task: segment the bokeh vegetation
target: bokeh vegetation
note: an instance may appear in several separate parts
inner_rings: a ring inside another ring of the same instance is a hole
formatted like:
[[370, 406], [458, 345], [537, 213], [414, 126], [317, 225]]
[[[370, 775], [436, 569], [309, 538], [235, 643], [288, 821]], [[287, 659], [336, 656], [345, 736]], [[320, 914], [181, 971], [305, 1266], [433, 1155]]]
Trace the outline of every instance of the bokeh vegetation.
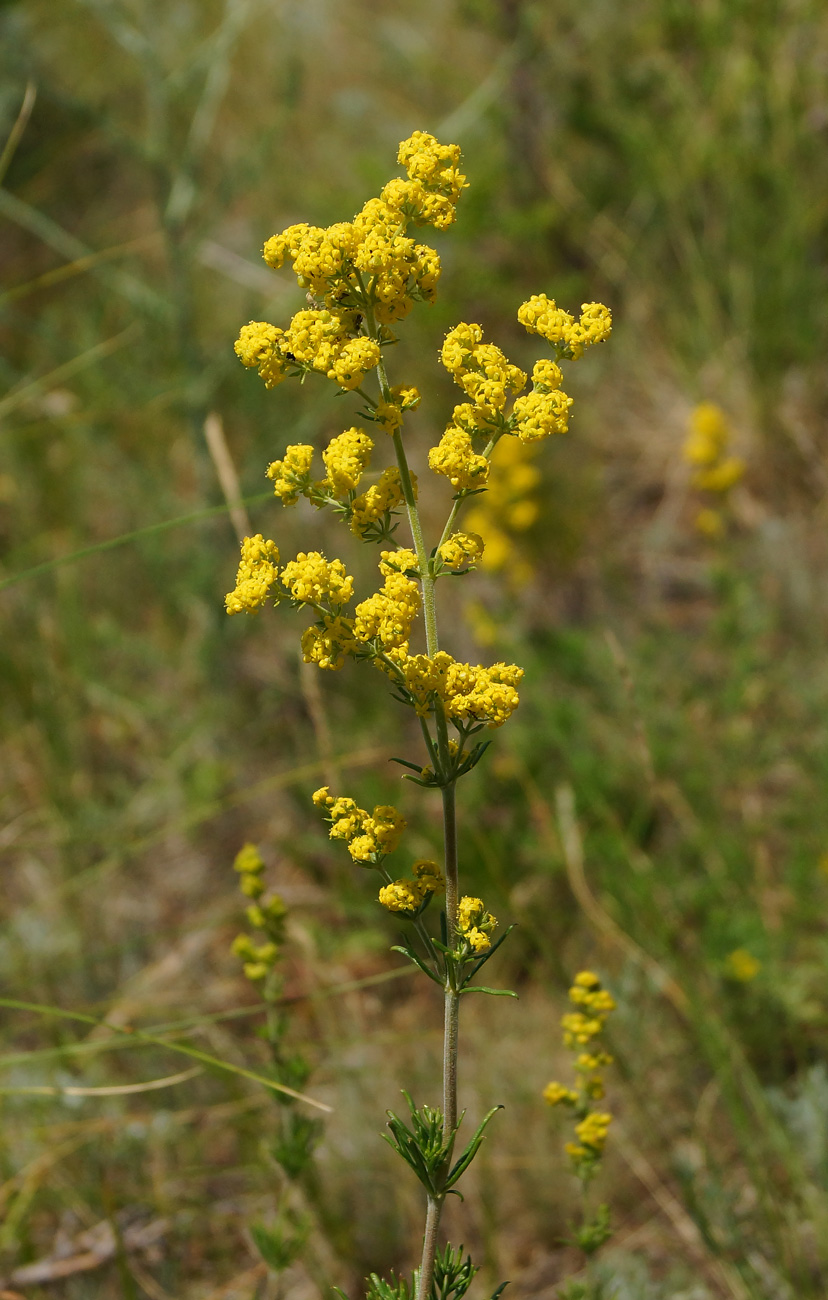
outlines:
[[[458, 650], [524, 663], [523, 703], [491, 762], [469, 779], [475, 809], [465, 825], [465, 870], [498, 915], [520, 923], [503, 957], [521, 1000], [469, 1008], [463, 1090], [507, 1105], [479, 1159], [468, 1204], [451, 1206], [449, 1232], [485, 1262], [480, 1286], [511, 1277], [510, 1295], [549, 1295], [578, 1265], [566, 1239], [576, 1194], [542, 1088], [561, 1066], [557, 1027], [572, 971], [593, 964], [614, 990], [612, 1106], [618, 1117], [601, 1178], [617, 1232], [599, 1267], [616, 1300], [823, 1297], [828, 1283], [828, 1010], [825, 993], [828, 863], [825, 491], [828, 14], [818, 0], [643, 0], [552, 5], [526, 0], [412, 0], [405, 6], [323, 0], [24, 0], [1, 7], [3, 156], [0, 446], [4, 882], [0, 966], [4, 996], [52, 1010], [3, 1009], [0, 1280], [28, 1298], [267, 1296], [273, 1284], [250, 1239], [250, 1224], [270, 1225], [283, 1189], [273, 1157], [281, 1116], [256, 1081], [174, 1052], [186, 1047], [256, 1074], [266, 1061], [259, 1011], [229, 949], [242, 911], [230, 864], [243, 841], [256, 841], [290, 910], [284, 991], [294, 1043], [314, 1065], [307, 1091], [333, 1106], [309, 1176], [290, 1193], [308, 1248], [280, 1285], [298, 1300], [338, 1282], [355, 1294], [367, 1269], [408, 1268], [410, 1205], [376, 1129], [404, 1083], [423, 1096], [433, 1086], [440, 1019], [387, 952], [397, 933], [359, 877], [341, 868], [309, 810], [309, 791], [343, 773], [361, 802], [386, 802], [399, 778], [379, 767], [377, 698], [361, 674], [324, 681], [296, 660], [296, 627], [225, 619], [237, 550], [205, 421], [218, 416], [254, 527], [297, 547], [307, 524], [273, 504], [260, 469], [289, 443], [321, 440], [342, 429], [341, 408], [322, 386], [267, 394], [231, 353], [240, 322], [286, 316], [302, 298], [258, 259], [262, 240], [291, 221], [346, 219], [385, 178], [398, 141], [418, 127], [461, 142], [473, 182], [455, 230], [437, 239], [445, 268], [438, 305], [418, 310], [406, 332], [405, 374], [426, 393], [411, 454], [422, 462], [455, 400], [447, 376], [435, 391], [433, 358], [448, 325], [478, 319], [519, 364], [529, 355], [514, 310], [539, 287], [569, 307], [600, 298], [615, 312], [613, 342], [576, 368], [573, 431], [524, 465], [524, 491], [540, 508], [519, 514], [505, 464], [500, 526], [520, 551], [519, 582], [484, 573], [473, 607], [455, 607]], [[722, 407], [748, 472], [730, 495], [726, 536], [709, 541], [693, 527], [699, 504], [680, 450], [699, 401]], [[155, 1090], [118, 1092], [182, 1073], [189, 1077]]]

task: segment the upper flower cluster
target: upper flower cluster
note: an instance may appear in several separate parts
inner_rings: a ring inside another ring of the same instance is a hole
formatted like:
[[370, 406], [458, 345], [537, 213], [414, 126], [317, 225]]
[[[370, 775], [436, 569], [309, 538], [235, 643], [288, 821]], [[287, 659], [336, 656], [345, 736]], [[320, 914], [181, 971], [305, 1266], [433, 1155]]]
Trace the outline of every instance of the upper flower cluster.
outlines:
[[369, 335], [366, 319], [386, 328], [381, 341], [391, 341], [388, 326], [406, 316], [417, 299], [433, 303], [442, 267], [436, 251], [406, 234], [409, 225], [444, 229], [454, 221], [456, 204], [466, 180], [459, 170], [460, 151], [457, 145], [442, 145], [432, 136], [419, 130], [399, 146], [398, 161], [406, 167], [408, 179], [396, 178], [384, 186], [379, 197], [370, 199], [350, 222], [338, 222], [325, 228], [299, 222], [265, 241], [262, 257], [275, 270], [289, 261], [300, 285], [308, 290], [314, 305], [295, 314], [286, 331], [267, 322], [251, 322], [242, 328], [234, 349], [245, 367], [257, 368], [267, 387], [274, 387], [291, 374], [322, 373], [347, 391], [360, 387], [366, 374], [379, 363], [379, 341]]

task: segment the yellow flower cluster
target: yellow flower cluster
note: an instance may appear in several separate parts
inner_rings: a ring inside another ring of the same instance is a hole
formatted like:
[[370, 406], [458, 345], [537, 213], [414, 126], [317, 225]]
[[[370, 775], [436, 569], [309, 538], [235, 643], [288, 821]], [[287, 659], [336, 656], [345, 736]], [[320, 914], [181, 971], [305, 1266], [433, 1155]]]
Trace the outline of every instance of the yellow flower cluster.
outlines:
[[[715, 403], [703, 402], [694, 409], [690, 421], [690, 431], [683, 447], [683, 459], [695, 469], [692, 479], [693, 486], [700, 491], [713, 494], [723, 500], [730, 490], [745, 474], [745, 462], [740, 458], [726, 454], [731, 432], [723, 411]], [[696, 517], [696, 528], [709, 536], [719, 536], [724, 530], [724, 519], [720, 508], [705, 506]]]
[[[435, 698], [440, 700], [447, 716], [459, 724], [467, 721], [486, 723], [492, 728], [501, 726], [519, 705], [519, 696], [516, 688], [523, 675], [523, 669], [500, 662], [488, 667], [459, 662], [446, 652], [440, 651], [432, 658], [424, 654], [411, 656], [402, 647], [389, 651], [388, 655], [419, 716], [426, 717], [433, 711]], [[392, 672], [384, 664], [383, 671]]]
[[353, 312], [337, 312], [325, 308], [303, 310], [295, 314], [286, 332], [266, 322], [252, 322], [242, 328], [234, 350], [247, 368], [257, 368], [267, 387], [272, 388], [291, 373], [318, 372], [336, 381], [342, 389], [349, 391], [361, 385], [367, 373], [377, 365], [380, 357], [379, 345], [373, 340], [357, 336], [357, 318]]
[[491, 943], [490, 937], [497, 925], [497, 919], [486, 910], [481, 899], [465, 895], [459, 900], [457, 914], [457, 930], [463, 941], [475, 954], [481, 955], [489, 950]]
[[378, 640], [384, 649], [396, 648], [408, 642], [413, 622], [420, 610], [421, 600], [418, 583], [398, 572], [387, 575], [383, 588], [356, 607], [354, 623], [354, 634], [357, 640], [364, 642]]
[[356, 647], [352, 622], [339, 615], [325, 615], [319, 622], [306, 629], [302, 636], [301, 645], [304, 662], [316, 664], [320, 669], [336, 671], [343, 667], [346, 657], [353, 652]]
[[567, 433], [569, 412], [574, 400], [561, 391], [544, 392], [535, 388], [530, 393], [518, 398], [514, 403], [513, 414], [516, 421], [515, 432], [520, 439], [525, 442], [536, 441], [557, 433]]
[[456, 492], [469, 492], [485, 486], [489, 471], [489, 462], [485, 456], [475, 453], [471, 435], [465, 430], [452, 423], [447, 428], [438, 445], [430, 450], [428, 459], [431, 470], [448, 478]]
[[413, 865], [414, 879], [402, 879], [391, 882], [381, 888], [378, 895], [380, 903], [390, 911], [412, 916], [422, 908], [423, 903], [435, 893], [444, 890], [444, 881], [438, 865], [431, 860], [419, 859]]
[[339, 498], [356, 489], [364, 472], [370, 464], [373, 442], [363, 429], [354, 427], [333, 438], [322, 455], [327, 471], [327, 478], [323, 483], [334, 496]]
[[279, 552], [273, 541], [265, 540], [261, 533], [243, 540], [241, 544], [241, 559], [237, 572], [235, 589], [225, 597], [225, 606], [228, 614], [232, 615], [243, 611], [256, 612], [265, 602], [271, 587], [278, 579]]
[[533, 296], [521, 306], [518, 312], [518, 319], [528, 332], [537, 334], [556, 345], [561, 356], [577, 359], [582, 356], [586, 347], [605, 341], [611, 333], [612, 319], [610, 310], [601, 303], [583, 303], [579, 322], [569, 313], [557, 307], [555, 301], [542, 294]]
[[[487, 457], [502, 434], [511, 433], [528, 444], [567, 430], [572, 399], [560, 388], [562, 373], [556, 359], [539, 359], [533, 367], [531, 391], [519, 397], [526, 384], [526, 373], [510, 363], [498, 346], [484, 342], [481, 325], [463, 322], [448, 332], [441, 350], [441, 362], [472, 401], [457, 405], [441, 441], [429, 454], [429, 464], [433, 471], [448, 477], [456, 492], [464, 494], [486, 487], [489, 471]], [[521, 307], [517, 316], [530, 332], [538, 333], [555, 344], [557, 358], [576, 359], [586, 347], [607, 337], [611, 329], [611, 313], [600, 304], [584, 304], [580, 323], [545, 297], [538, 294]], [[483, 455], [475, 450], [475, 438], [487, 438], [489, 445]], [[505, 411], [510, 397], [514, 397], [511, 413]]]
[[281, 351], [280, 345], [283, 334], [281, 329], [266, 322], [251, 322], [241, 328], [239, 337], [234, 346], [236, 354], [247, 368], [256, 368], [268, 389], [275, 387], [287, 376], [289, 366]]
[[274, 482], [274, 494], [281, 498], [283, 505], [294, 504], [300, 495], [306, 493], [310, 483], [310, 473], [314, 450], [311, 445], [300, 444], [288, 446], [282, 460], [273, 461], [268, 467], [265, 475]]
[[416, 130], [411, 137], [399, 145], [398, 162], [406, 167], [409, 178], [422, 184], [428, 191], [445, 195], [456, 203], [466, 183], [466, 177], [459, 172], [461, 152], [458, 145], [442, 145], [430, 134]]
[[346, 840], [352, 860], [364, 865], [374, 865], [397, 848], [406, 823], [395, 807], [388, 805], [377, 805], [371, 814], [357, 806], [354, 800], [343, 796], [333, 797], [326, 785], [316, 791], [312, 797], [316, 807], [326, 810], [331, 823], [330, 838]]
[[742, 983], [751, 983], [761, 971], [761, 962], [745, 948], [739, 948], [728, 954], [726, 961], [726, 973], [732, 979]]
[[279, 951], [277, 940], [281, 939], [281, 933], [286, 910], [283, 900], [277, 894], [273, 894], [264, 902], [259, 901], [265, 889], [262, 879], [264, 864], [256, 847], [248, 842], [238, 853], [232, 866], [239, 874], [241, 892], [252, 901], [247, 910], [247, 918], [251, 925], [266, 932], [268, 938], [264, 944], [257, 945], [245, 934], [238, 935], [232, 946], [232, 951], [244, 961], [244, 976], [253, 981], [263, 980], [275, 966]]
[[418, 560], [415, 552], [407, 548], [400, 548], [394, 551], [382, 551], [379, 567], [382, 574], [388, 576], [394, 573], [404, 573], [408, 576], [419, 576]]
[[481, 563], [485, 570], [499, 572], [508, 566], [508, 576], [514, 584], [521, 585], [532, 577], [532, 567], [516, 546], [515, 535], [526, 531], [536, 522], [539, 512], [539, 501], [533, 494], [540, 482], [541, 472], [533, 462], [537, 452], [536, 445], [505, 437], [498, 442], [491, 461], [487, 492], [475, 498], [465, 518], [466, 526], [484, 539], [485, 545]]
[[581, 1163], [586, 1159], [592, 1160], [603, 1153], [612, 1117], [610, 1113], [592, 1111], [574, 1127], [578, 1143], [566, 1143], [566, 1150], [574, 1162]]
[[579, 1010], [563, 1015], [562, 1024], [564, 1045], [577, 1053], [574, 1065], [578, 1078], [576, 1088], [570, 1089], [556, 1081], [549, 1082], [543, 1093], [544, 1099], [553, 1106], [562, 1104], [574, 1110], [577, 1120], [575, 1127], [576, 1142], [568, 1142], [565, 1148], [578, 1175], [586, 1180], [594, 1174], [604, 1149], [612, 1116], [607, 1113], [593, 1110], [592, 1103], [604, 1097], [602, 1069], [613, 1063], [613, 1059], [597, 1042], [615, 1005], [613, 998], [602, 986], [597, 975], [590, 971], [581, 971], [575, 978], [569, 993], [570, 1000]]
[[282, 571], [281, 581], [293, 599], [301, 603], [318, 605], [327, 602], [338, 607], [348, 602], [353, 595], [353, 578], [346, 574], [343, 562], [337, 559], [329, 561], [319, 552], [300, 552], [294, 561], [289, 562]]
[[421, 400], [419, 392], [414, 386], [398, 386], [390, 390], [390, 402], [381, 397], [373, 412], [373, 417], [387, 433], [391, 435], [402, 425], [404, 412], [416, 408]]
[[395, 510], [403, 500], [403, 494], [398, 466], [393, 466], [384, 470], [378, 481], [352, 502], [350, 524], [351, 531], [358, 536], [364, 537], [376, 523]]
[[438, 549], [437, 553], [443, 564], [447, 569], [456, 571], [472, 567], [480, 561], [484, 553], [484, 544], [482, 538], [474, 532], [457, 532], [452, 534]]
[[461, 323], [449, 332], [442, 347], [441, 360], [446, 368], [486, 420], [491, 420], [504, 410], [509, 394], [518, 394], [526, 385], [526, 374], [508, 361], [500, 348], [493, 344], [484, 343], [482, 328], [476, 324]]
[[[291, 344], [307, 325], [307, 316], [320, 313], [299, 313], [283, 338], [267, 333], [265, 324], [259, 322], [239, 353], [245, 364], [268, 365], [272, 357], [322, 370], [345, 388], [357, 387], [362, 381], [356, 377], [376, 364], [367, 349], [360, 352], [342, 340], [360, 333], [362, 311], [371, 308], [379, 322], [387, 325], [406, 316], [416, 298], [433, 302], [441, 266], [436, 251], [405, 235], [407, 226], [429, 224], [444, 230], [454, 219], [456, 203], [466, 180], [459, 171], [460, 147], [439, 144], [433, 136], [418, 131], [401, 144], [397, 159], [407, 167], [408, 179], [393, 179], [383, 189], [379, 198], [371, 198], [351, 222], [339, 222], [326, 228], [300, 223], [267, 240], [262, 254], [270, 267], [279, 268], [290, 258], [299, 284], [325, 303], [325, 308], [339, 323], [336, 332], [323, 341], [337, 350], [328, 354], [312, 343], [299, 350]], [[270, 349], [270, 355], [259, 360], [256, 347]]]

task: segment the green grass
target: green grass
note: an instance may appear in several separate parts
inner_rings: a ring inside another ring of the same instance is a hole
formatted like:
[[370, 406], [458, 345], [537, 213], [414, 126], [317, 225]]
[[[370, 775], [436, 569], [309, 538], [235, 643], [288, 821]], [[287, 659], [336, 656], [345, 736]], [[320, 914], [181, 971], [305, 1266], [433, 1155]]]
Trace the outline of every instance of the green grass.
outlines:
[[[454, 398], [447, 378], [432, 380], [440, 337], [458, 319], [479, 319], [519, 361], [530, 356], [513, 317], [526, 294], [545, 289], [567, 305], [604, 297], [617, 315], [613, 342], [575, 376], [573, 435], [544, 450], [544, 517], [528, 536], [537, 578], [509, 598], [487, 577], [477, 587], [502, 629], [497, 646], [481, 650], [458, 619], [458, 653], [513, 657], [528, 668], [521, 708], [472, 780], [463, 816], [466, 879], [501, 919], [519, 922], [496, 975], [521, 997], [469, 1007], [463, 1073], [471, 1117], [506, 1102], [448, 1230], [485, 1264], [481, 1287], [510, 1276], [517, 1296], [548, 1292], [578, 1264], [563, 1245], [575, 1193], [540, 1089], [563, 1066], [555, 1029], [572, 969], [595, 962], [618, 995], [612, 1103], [622, 1127], [603, 1176], [618, 1232], [601, 1265], [619, 1300], [822, 1297], [826, 1288], [826, 936], [828, 822], [824, 572], [825, 114], [822, 78], [828, 23], [816, 0], [565, 5], [431, 2], [395, 7], [29, 0], [1, 8], [3, 140], [13, 128], [30, 78], [38, 94], [2, 183], [0, 562], [4, 881], [0, 970], [4, 996], [135, 1027], [256, 1074], [268, 1065], [250, 992], [228, 950], [242, 917], [229, 866], [241, 842], [255, 839], [292, 911], [286, 975], [294, 1041], [314, 1057], [308, 1092], [333, 1106], [312, 1182], [292, 1193], [311, 1226], [306, 1262], [288, 1273], [287, 1290], [316, 1295], [335, 1281], [355, 1295], [367, 1270], [409, 1267], [419, 1206], [376, 1135], [403, 1085], [429, 1096], [439, 1044], [438, 1008], [394, 968], [395, 929], [309, 816], [309, 791], [330, 778], [366, 801], [394, 797], [399, 777], [376, 753], [411, 752], [418, 739], [362, 673], [312, 680], [298, 662], [299, 620], [226, 620], [221, 605], [235, 568], [236, 545], [202, 430], [208, 411], [220, 413], [254, 523], [288, 549], [307, 537], [308, 517], [261, 502], [263, 466], [290, 441], [321, 440], [342, 427], [343, 410], [320, 385], [267, 392], [234, 361], [231, 342], [249, 317], [283, 319], [302, 299], [258, 260], [263, 238], [290, 221], [346, 218], [390, 173], [397, 141], [418, 126], [459, 138], [472, 182], [456, 228], [438, 240], [446, 269], [439, 304], [414, 316], [395, 365], [426, 393], [412, 453], [420, 468]], [[157, 1243], [48, 1285], [19, 1285], [28, 1297], [207, 1296], [269, 1294], [247, 1226], [273, 1220], [280, 1182], [269, 1155], [279, 1110], [258, 1083], [219, 1068], [149, 1093], [53, 1097], [25, 1088], [109, 1088], [172, 1077], [191, 1063], [171, 1048], [8, 1007], [2, 1012], [4, 1137], [0, 1149], [0, 1280], [103, 1222], [123, 1241], [164, 1219]], [[692, 499], [676, 465], [688, 410], [700, 398], [722, 402], [750, 467], [731, 538], [714, 556], [692, 532]], [[437, 844], [436, 807], [405, 786], [406, 810], [423, 806], [415, 852]], [[583, 844], [585, 888], [565, 839], [568, 787]], [[749, 985], [728, 977], [727, 957], [744, 947], [762, 963]], [[322, 548], [342, 542], [314, 517]]]

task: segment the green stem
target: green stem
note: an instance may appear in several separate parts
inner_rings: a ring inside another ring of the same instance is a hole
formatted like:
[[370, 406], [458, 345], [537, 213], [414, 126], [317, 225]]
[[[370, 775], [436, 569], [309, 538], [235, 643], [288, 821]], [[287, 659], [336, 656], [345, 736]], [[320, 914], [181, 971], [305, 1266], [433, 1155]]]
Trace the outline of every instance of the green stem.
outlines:
[[[443, 1080], [443, 1140], [448, 1142], [457, 1123], [457, 1074], [459, 1018], [459, 993], [456, 987], [452, 967], [447, 963], [444, 1010]], [[443, 788], [444, 836], [446, 894], [447, 945], [452, 948], [456, 940], [456, 925], [458, 894], [458, 868], [455, 783]], [[431, 1300], [438, 1230], [444, 1199], [429, 1196], [424, 1236], [422, 1260], [418, 1275], [417, 1300]], [[444, 744], [445, 720], [442, 728], [437, 730], [441, 750]]]
[[417, 1280], [417, 1300], [431, 1300], [435, 1259], [437, 1247], [437, 1233], [443, 1204], [442, 1200], [429, 1195], [428, 1199], [426, 1221], [424, 1233], [422, 1258]]

